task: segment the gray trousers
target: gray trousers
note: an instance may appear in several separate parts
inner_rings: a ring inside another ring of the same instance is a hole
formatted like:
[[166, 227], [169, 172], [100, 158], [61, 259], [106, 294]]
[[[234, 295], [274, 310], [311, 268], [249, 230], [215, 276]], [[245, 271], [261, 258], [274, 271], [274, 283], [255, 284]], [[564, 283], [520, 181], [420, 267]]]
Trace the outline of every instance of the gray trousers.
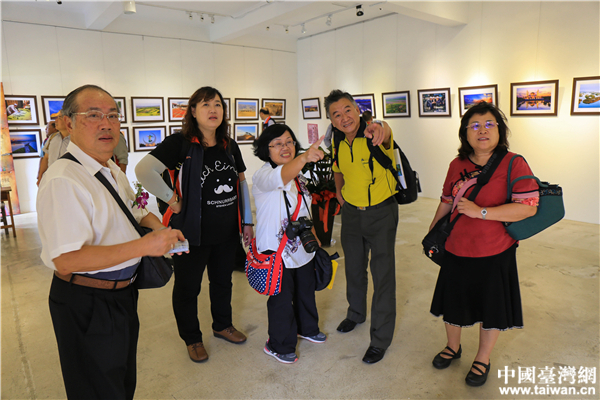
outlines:
[[347, 203], [343, 205], [341, 235], [341, 239], [345, 257], [345, 267], [347, 286], [347, 298], [349, 305], [346, 318], [359, 323], [365, 322], [367, 313], [367, 299], [368, 277], [367, 268], [369, 251], [371, 255], [370, 266], [374, 289], [371, 308], [371, 326], [370, 330], [371, 346], [387, 349], [391, 343], [395, 327], [396, 311], [395, 249], [395, 240], [398, 222], [398, 206], [395, 201], [377, 208], [372, 208], [365, 210], [359, 210]]

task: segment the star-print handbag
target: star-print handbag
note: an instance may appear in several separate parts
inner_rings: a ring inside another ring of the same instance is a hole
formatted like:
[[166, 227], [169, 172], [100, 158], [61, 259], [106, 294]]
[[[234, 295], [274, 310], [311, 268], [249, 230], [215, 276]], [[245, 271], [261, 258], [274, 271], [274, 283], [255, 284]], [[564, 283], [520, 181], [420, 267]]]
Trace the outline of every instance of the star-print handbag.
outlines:
[[[253, 238], [248, 251], [245, 266], [246, 276], [251, 287], [259, 293], [264, 295], [271, 296], [279, 294], [281, 290], [282, 264], [282, 254], [288, 239], [287, 235], [284, 231], [284, 233], [276, 253], [266, 254], [259, 253], [256, 247], [256, 238]], [[302, 193], [298, 193], [298, 204], [292, 216], [292, 220], [296, 219], [300, 210]]]

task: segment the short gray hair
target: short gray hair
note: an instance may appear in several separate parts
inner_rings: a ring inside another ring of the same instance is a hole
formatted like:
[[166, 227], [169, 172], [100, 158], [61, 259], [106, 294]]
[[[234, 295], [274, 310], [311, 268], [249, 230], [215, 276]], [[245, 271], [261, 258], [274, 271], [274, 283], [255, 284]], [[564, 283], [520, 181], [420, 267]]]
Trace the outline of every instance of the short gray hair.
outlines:
[[334, 103], [342, 99], [348, 99], [355, 107], [359, 107], [351, 95], [338, 89], [336, 89], [331, 91], [329, 95], [325, 98], [324, 105], [326, 110], [326, 114], [330, 119], [329, 110], [329, 106]]

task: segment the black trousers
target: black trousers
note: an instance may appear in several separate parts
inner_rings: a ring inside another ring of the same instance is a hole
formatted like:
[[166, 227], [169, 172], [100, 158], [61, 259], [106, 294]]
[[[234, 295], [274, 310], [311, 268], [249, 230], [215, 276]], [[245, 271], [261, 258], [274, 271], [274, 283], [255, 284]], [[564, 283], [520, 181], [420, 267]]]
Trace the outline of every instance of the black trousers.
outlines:
[[282, 276], [281, 291], [278, 295], [270, 296], [267, 302], [269, 347], [277, 353], [286, 354], [295, 352], [298, 334], [305, 336], [311, 336], [319, 334], [318, 319], [318, 314], [315, 297], [315, 276], [313, 259], [301, 268], [283, 268]]
[[49, 306], [58, 346], [60, 361], [66, 392], [69, 399], [133, 399], [136, 385], [136, 358], [139, 324], [137, 312], [138, 290], [130, 286], [116, 291], [90, 288], [68, 283], [54, 276], [51, 286], [49, 298]]
[[234, 239], [215, 245], [190, 246], [190, 254], [173, 255], [175, 280], [172, 299], [174, 312], [180, 337], [185, 341], [186, 345], [202, 342], [202, 334], [198, 317], [198, 298], [205, 269], [208, 269], [210, 303], [213, 322], [212, 327], [216, 332], [232, 326], [232, 310], [231, 306], [232, 290], [232, 275], [239, 238]]
[[370, 266], [374, 289], [371, 307], [370, 345], [381, 348], [387, 349], [392, 342], [396, 316], [395, 241], [398, 222], [398, 206], [395, 201], [375, 209], [359, 210], [346, 203], [343, 207], [342, 217], [341, 240], [345, 258], [345, 268], [347, 287], [347, 298], [349, 305], [346, 318], [362, 324], [366, 319], [367, 313], [368, 266], [369, 252], [371, 257]]

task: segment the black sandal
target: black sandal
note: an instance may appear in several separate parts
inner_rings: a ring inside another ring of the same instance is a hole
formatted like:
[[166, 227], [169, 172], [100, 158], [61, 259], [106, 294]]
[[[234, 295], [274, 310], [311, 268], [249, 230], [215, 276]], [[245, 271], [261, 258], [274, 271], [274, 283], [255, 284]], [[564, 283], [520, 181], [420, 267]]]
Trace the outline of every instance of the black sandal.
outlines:
[[[453, 360], [461, 358], [462, 350], [461, 345], [459, 345], [458, 353], [447, 346], [443, 351], [437, 354], [434, 358], [432, 362], [433, 366], [438, 369], [444, 369], [450, 366], [450, 365]], [[442, 357], [442, 354], [449, 356], [451, 356], [451, 358]]]
[[[476, 387], [481, 386], [486, 382], [488, 374], [490, 370], [491, 362], [487, 365], [483, 363], [478, 361], [474, 361], [471, 369], [475, 369], [481, 373], [481, 375], [476, 374], [470, 370], [465, 379], [467, 385]], [[481, 365], [485, 368], [485, 372], [483, 371], [477, 366], [475, 364]]]

